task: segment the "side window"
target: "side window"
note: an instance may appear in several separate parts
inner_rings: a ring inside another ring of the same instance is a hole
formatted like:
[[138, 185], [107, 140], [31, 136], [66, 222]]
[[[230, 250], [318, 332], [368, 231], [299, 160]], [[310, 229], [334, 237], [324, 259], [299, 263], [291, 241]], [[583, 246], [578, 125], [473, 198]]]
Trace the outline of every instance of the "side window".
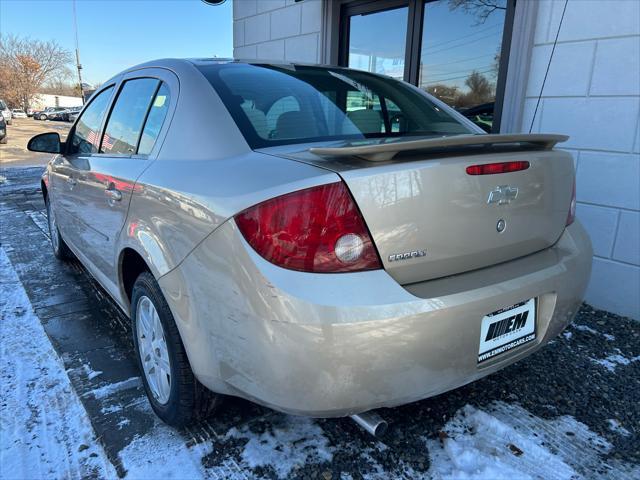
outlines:
[[126, 81], [123, 86], [117, 98], [108, 120], [105, 130], [100, 151], [104, 153], [131, 155], [135, 153], [145, 117], [148, 111], [159, 82], [157, 79], [147, 78], [140, 78]]
[[138, 149], [138, 154], [147, 155], [151, 152], [164, 122], [170, 103], [170, 94], [168, 86], [163, 83], [160, 87], [155, 97], [144, 126]]
[[77, 123], [71, 139], [69, 153], [73, 154], [78, 153], [93, 153], [98, 152], [100, 127], [113, 91], [113, 86], [101, 92], [91, 102], [84, 111]]

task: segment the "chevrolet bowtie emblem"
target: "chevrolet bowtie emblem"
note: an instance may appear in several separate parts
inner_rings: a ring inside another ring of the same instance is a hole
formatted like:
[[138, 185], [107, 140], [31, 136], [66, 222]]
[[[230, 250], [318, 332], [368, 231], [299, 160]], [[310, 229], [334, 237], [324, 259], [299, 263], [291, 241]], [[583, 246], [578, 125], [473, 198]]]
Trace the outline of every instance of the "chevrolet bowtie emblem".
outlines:
[[490, 192], [487, 201], [488, 204], [492, 204], [496, 203], [500, 205], [508, 204], [512, 201], [516, 199], [519, 191], [517, 187], [507, 186], [509, 185], [502, 185], [504, 186], [499, 186]]

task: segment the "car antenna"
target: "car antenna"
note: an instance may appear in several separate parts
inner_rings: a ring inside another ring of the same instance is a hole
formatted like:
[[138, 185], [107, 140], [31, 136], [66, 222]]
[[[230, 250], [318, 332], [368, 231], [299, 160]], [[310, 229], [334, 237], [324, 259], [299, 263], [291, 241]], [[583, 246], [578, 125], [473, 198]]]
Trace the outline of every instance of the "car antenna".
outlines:
[[569, 0], [565, 0], [565, 2], [557, 31], [548, 63], [543, 81], [540, 90], [536, 105], [529, 129], [529, 133], [533, 132], [532, 131], [533, 127], [543, 91], [548, 75], [558, 39], [559, 35], [561, 29], [567, 6]]

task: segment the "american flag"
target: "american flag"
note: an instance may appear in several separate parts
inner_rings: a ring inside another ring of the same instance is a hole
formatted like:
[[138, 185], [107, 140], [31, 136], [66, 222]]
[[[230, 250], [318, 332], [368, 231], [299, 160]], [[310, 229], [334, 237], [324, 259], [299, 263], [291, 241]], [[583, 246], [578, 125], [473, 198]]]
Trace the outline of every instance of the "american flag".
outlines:
[[111, 150], [112, 149], [114, 145], [114, 141], [109, 135], [105, 133], [103, 137], [102, 145], [102, 149], [105, 151]]
[[98, 147], [99, 140], [98, 133], [93, 131], [94, 130], [89, 130], [87, 137], [87, 141], [93, 145], [93, 146]]

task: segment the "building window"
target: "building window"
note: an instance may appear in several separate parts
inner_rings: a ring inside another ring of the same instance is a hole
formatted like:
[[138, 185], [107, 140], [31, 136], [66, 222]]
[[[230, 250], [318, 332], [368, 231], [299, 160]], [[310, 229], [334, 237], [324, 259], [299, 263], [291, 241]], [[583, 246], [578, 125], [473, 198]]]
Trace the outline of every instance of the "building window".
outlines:
[[343, 0], [340, 11], [338, 64], [404, 79], [431, 93], [464, 114], [487, 132], [499, 132], [499, 113], [501, 108], [515, 0], [350, 0]]
[[365, 15], [352, 15], [348, 17], [349, 40], [348, 45], [348, 67], [387, 75], [396, 78], [403, 79], [404, 75], [406, 52], [406, 41], [408, 21], [408, 6], [381, 11]]

